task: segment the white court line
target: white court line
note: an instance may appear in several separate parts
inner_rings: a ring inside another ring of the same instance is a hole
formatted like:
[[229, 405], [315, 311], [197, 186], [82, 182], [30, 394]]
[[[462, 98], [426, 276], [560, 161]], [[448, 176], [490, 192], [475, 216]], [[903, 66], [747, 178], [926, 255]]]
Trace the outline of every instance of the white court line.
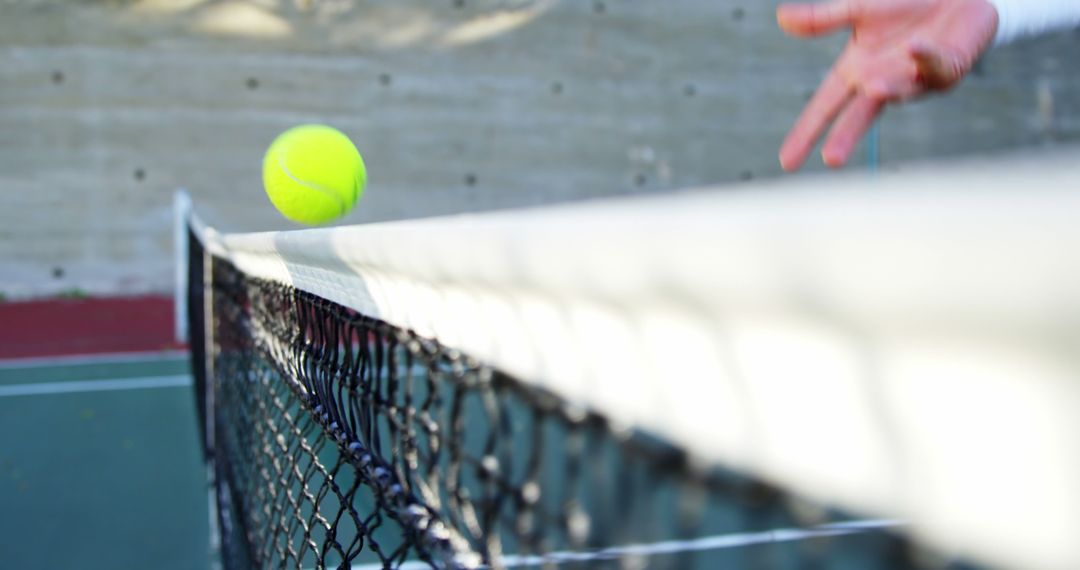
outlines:
[[[813, 538], [848, 535], [903, 526], [905, 522], [889, 519], [851, 521], [822, 525], [806, 529], [792, 528], [776, 529], [760, 532], [727, 534], [682, 541], [668, 541], [646, 544], [633, 544], [597, 550], [575, 552], [567, 551], [531, 556], [505, 556], [500, 559], [504, 567], [516, 567], [561, 564], [570, 562], [610, 560], [625, 556], [651, 556], [683, 552], [727, 549], [769, 543], [788, 542]], [[418, 570], [431, 568], [430, 564], [420, 561], [409, 561], [396, 568], [400, 570]], [[352, 565], [351, 570], [379, 570], [384, 566], [377, 564]]]
[[170, 376], [147, 377], [105, 380], [88, 380], [59, 382], [0, 385], [0, 398], [26, 396], [133, 390], [184, 387], [190, 386], [192, 382], [190, 375], [174, 375]]
[[121, 364], [126, 363], [153, 362], [186, 359], [189, 353], [185, 350], [168, 350], [153, 352], [131, 352], [96, 354], [17, 358], [6, 360], [0, 360], [0, 370], [90, 364], [113, 363]]

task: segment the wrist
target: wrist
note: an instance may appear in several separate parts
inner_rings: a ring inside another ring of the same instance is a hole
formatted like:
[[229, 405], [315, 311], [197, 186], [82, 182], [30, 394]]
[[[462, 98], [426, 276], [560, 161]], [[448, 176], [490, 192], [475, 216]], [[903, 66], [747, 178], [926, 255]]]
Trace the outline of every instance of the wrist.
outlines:
[[1080, 25], [1080, 1], [1076, 0], [986, 0], [996, 10], [998, 23], [994, 44], [1000, 45], [1020, 38]]

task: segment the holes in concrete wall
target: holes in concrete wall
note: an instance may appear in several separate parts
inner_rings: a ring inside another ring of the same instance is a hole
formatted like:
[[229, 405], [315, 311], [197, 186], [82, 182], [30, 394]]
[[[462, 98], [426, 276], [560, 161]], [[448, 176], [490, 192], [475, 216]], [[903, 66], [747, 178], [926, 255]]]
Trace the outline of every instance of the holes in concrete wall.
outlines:
[[606, 6], [604, 2], [597, 1], [593, 3], [593, 10], [594, 14], [604, 14], [606, 11]]
[[477, 175], [473, 173], [467, 173], [464, 178], [464, 182], [466, 185], [471, 187], [476, 185], [478, 181]]
[[637, 173], [634, 178], [634, 184], [639, 187], [644, 186], [648, 180], [646, 175], [642, 173]]
[[248, 77], [245, 82], [246, 87], [250, 90], [256, 90], [259, 86], [259, 80], [254, 77]]
[[556, 81], [551, 84], [551, 93], [555, 95], [560, 95], [563, 91], [563, 83]]
[[697, 93], [697, 89], [695, 85], [691, 84], [686, 84], [683, 89], [683, 94], [687, 97], [694, 97]]
[[464, 8], [465, 4], [465, 0], [453, 0], [453, 6], [456, 8]]
[[59, 70], [54, 70], [51, 75], [51, 79], [52, 83], [56, 84], [60, 84], [64, 82], [65, 76], [63, 72]]
[[743, 170], [745, 171], [740, 172], [739, 177], [738, 177], [740, 181], [751, 181], [754, 177], [754, 173], [748, 170]]
[[55, 279], [61, 279], [64, 277], [65, 273], [64, 269], [59, 266], [54, 266], [51, 270], [51, 276]]
[[731, 13], [732, 20], [738, 22], [744, 19], [746, 14], [744, 8], [740, 7], [735, 7]]
[[146, 178], [146, 171], [142, 168], [136, 168], [133, 173], [134, 180], [141, 182]]
[[392, 76], [387, 73], [381, 73], [378, 78], [380, 85], [384, 86], [390, 86], [392, 82]]

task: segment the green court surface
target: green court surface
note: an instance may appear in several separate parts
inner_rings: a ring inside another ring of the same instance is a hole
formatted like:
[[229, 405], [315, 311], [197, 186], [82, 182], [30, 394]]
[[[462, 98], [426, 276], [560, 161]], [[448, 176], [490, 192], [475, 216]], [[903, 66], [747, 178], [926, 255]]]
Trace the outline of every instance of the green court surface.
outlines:
[[137, 568], [176, 569], [207, 568], [210, 564], [206, 482], [187, 362], [182, 354], [110, 359], [37, 361], [15, 365], [0, 362], [0, 509], [0, 559], [4, 568], [33, 569], [116, 569]]

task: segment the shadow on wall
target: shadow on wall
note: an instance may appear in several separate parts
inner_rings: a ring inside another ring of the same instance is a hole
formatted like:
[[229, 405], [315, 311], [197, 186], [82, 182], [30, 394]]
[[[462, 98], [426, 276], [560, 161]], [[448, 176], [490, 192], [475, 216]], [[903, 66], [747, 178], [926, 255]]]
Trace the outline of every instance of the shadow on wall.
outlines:
[[432, 12], [438, 7], [420, 8], [398, 5], [394, 2], [364, 2], [356, 0], [137, 0], [120, 6], [120, 18], [126, 23], [177, 20], [192, 32], [213, 36], [271, 40], [288, 38], [301, 33], [302, 22], [307, 21], [329, 33], [328, 39], [333, 43], [380, 49], [404, 48], [420, 45], [437, 48], [451, 48], [489, 40], [527, 25], [552, 8], [559, 0], [523, 0], [499, 3], [496, 7], [471, 6], [466, 0], [454, 0], [445, 4], [451, 9], [471, 11], [471, 15], [463, 21], [449, 22], [436, 18]]

